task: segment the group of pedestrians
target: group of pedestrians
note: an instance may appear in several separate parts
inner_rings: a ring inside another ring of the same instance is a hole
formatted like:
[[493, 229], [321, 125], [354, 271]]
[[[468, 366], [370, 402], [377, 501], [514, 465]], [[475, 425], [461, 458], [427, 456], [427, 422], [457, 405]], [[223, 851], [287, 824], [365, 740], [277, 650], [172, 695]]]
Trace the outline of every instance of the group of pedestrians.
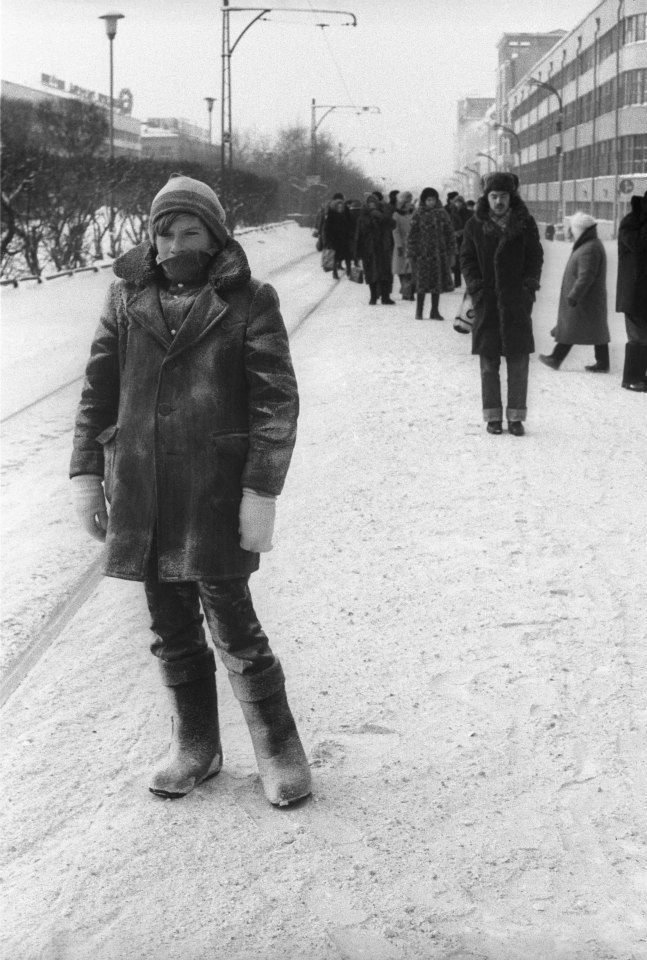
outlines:
[[428, 293], [431, 297], [430, 319], [443, 320], [439, 307], [440, 295], [461, 286], [458, 252], [465, 224], [473, 212], [462, 197], [455, 193], [449, 194], [447, 205], [443, 207], [437, 190], [429, 186], [422, 191], [416, 204], [412, 192], [393, 190], [386, 202], [379, 190], [369, 194], [361, 205], [357, 200], [346, 201], [341, 193], [334, 194], [330, 202], [318, 214], [315, 225], [318, 249], [334, 253], [333, 278], [340, 279], [340, 272], [345, 264], [346, 275], [350, 275], [352, 263], [362, 264], [364, 279], [370, 290], [369, 304], [394, 304], [392, 297], [395, 276], [399, 279], [401, 299], [416, 302], [415, 317], [423, 320], [424, 302]]
[[[472, 353], [479, 356], [483, 415], [489, 434], [503, 433], [504, 412], [510, 434], [522, 437], [527, 413], [529, 358], [535, 348], [531, 313], [542, 275], [543, 255], [537, 224], [519, 194], [519, 178], [512, 172], [495, 171], [482, 179], [483, 192], [476, 203], [468, 203], [455, 191], [448, 193], [444, 207], [437, 190], [426, 186], [415, 203], [410, 191], [392, 191], [386, 203], [379, 191], [369, 195], [345, 231], [343, 244], [337, 227], [344, 201], [338, 194], [322, 218], [321, 232], [324, 245], [334, 246], [338, 259], [361, 261], [370, 291], [370, 304], [392, 304], [393, 280], [399, 277], [401, 299], [415, 301], [415, 319], [425, 319], [425, 299], [430, 294], [429, 320], [444, 320], [440, 310], [440, 296], [461, 287], [464, 276], [472, 314]], [[540, 361], [556, 371], [576, 343], [594, 347], [594, 361], [584, 369], [599, 374], [610, 371], [605, 248], [597, 234], [597, 223], [591, 215], [579, 211], [570, 218], [569, 233], [574, 245], [563, 275], [556, 324], [551, 332], [556, 342], [552, 354], [539, 356]], [[630, 213], [621, 221], [618, 237], [619, 254], [616, 310], [625, 314], [627, 337], [622, 387], [635, 392], [647, 392], [647, 197], [632, 197]], [[500, 372], [502, 357], [507, 361], [507, 404], [503, 408]]]

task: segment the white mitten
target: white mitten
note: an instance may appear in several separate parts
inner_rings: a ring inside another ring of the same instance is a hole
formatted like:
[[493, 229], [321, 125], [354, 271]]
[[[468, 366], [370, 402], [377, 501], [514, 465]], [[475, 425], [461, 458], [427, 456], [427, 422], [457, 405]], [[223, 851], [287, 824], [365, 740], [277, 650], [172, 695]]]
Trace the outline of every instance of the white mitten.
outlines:
[[101, 476], [90, 474], [76, 476], [72, 477], [72, 499], [75, 510], [80, 521], [85, 530], [94, 538], [101, 541], [105, 541], [108, 522], [108, 515]]
[[276, 497], [261, 495], [248, 488], [243, 488], [243, 496], [241, 502], [239, 514], [239, 531], [241, 536], [240, 543], [242, 549], [252, 552], [269, 552], [272, 548], [272, 541], [276, 512]]

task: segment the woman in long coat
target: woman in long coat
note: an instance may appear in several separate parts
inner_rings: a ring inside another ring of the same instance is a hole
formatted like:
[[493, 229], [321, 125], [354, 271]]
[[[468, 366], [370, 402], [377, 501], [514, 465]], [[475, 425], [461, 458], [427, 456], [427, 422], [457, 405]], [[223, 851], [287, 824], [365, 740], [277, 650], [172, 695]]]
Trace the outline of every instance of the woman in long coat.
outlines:
[[345, 261], [347, 276], [350, 272], [350, 264], [352, 256], [353, 228], [353, 222], [349, 211], [343, 199], [340, 199], [330, 204], [322, 226], [322, 237], [323, 247], [333, 249], [335, 257], [332, 274], [334, 279], [339, 279], [339, 269]]
[[416, 319], [423, 319], [424, 302], [426, 293], [431, 292], [431, 308], [430, 319], [444, 320], [439, 311], [440, 293], [454, 291], [454, 285], [452, 268], [457, 253], [453, 228], [449, 215], [440, 203], [438, 191], [429, 187], [422, 190], [418, 209], [413, 215], [407, 246], [407, 253], [411, 261], [413, 278], [416, 291]]
[[414, 300], [411, 263], [407, 255], [407, 246], [414, 210], [412, 193], [405, 191], [398, 194], [396, 206], [393, 216], [395, 224], [393, 231], [393, 238], [394, 242], [392, 272], [400, 278], [400, 292], [403, 300]]
[[591, 372], [609, 372], [609, 346], [610, 336], [607, 318], [606, 255], [603, 244], [597, 236], [596, 221], [587, 213], [579, 212], [572, 216], [570, 225], [575, 241], [562, 278], [557, 323], [552, 333], [556, 341], [552, 354], [538, 357], [544, 364], [557, 370], [574, 345], [594, 345], [595, 362], [584, 368]]
[[356, 230], [354, 259], [362, 261], [366, 281], [369, 285], [370, 293], [369, 304], [374, 305], [380, 296], [383, 304], [395, 304], [390, 295], [393, 287], [392, 261], [392, 233], [394, 224], [392, 208], [372, 194], [367, 197], [358, 219]]
[[637, 392], [647, 392], [647, 191], [642, 198], [635, 196], [631, 198], [631, 211], [621, 221], [618, 233], [618, 269], [616, 295], [616, 311], [624, 313], [627, 338], [622, 383], [622, 387]]

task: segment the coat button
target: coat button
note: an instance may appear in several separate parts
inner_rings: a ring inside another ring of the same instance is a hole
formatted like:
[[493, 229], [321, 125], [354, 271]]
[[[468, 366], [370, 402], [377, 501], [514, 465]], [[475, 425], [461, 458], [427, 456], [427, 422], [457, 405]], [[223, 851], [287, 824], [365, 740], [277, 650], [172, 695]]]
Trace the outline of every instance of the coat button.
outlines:
[[165, 403], [161, 403], [158, 408], [158, 413], [162, 416], [168, 416], [172, 411], [170, 404]]

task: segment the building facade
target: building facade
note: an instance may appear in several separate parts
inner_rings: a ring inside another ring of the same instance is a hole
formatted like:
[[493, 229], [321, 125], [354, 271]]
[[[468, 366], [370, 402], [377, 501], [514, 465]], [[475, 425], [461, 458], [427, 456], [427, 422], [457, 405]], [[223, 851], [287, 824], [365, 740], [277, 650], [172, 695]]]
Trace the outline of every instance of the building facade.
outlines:
[[149, 118], [141, 127], [142, 156], [163, 160], [183, 160], [215, 164], [220, 162], [220, 150], [210, 143], [209, 131], [186, 120], [166, 117], [168, 118]]
[[[109, 97], [86, 90], [47, 74], [41, 74], [41, 87], [37, 88], [2, 80], [1, 85], [2, 97], [9, 100], [21, 100], [35, 103], [47, 101], [54, 102], [73, 99], [95, 104], [107, 110], [109, 106]], [[129, 91], [123, 90], [114, 102], [113, 117], [113, 139], [115, 156], [125, 155], [132, 156], [141, 156], [140, 121], [131, 116], [132, 96]], [[106, 138], [106, 152], [110, 146]]]
[[500, 83], [494, 125], [498, 133], [497, 160], [501, 166], [515, 167], [522, 183], [524, 197], [537, 221], [558, 223], [579, 209], [588, 212], [600, 222], [601, 235], [614, 236], [620, 219], [627, 213], [631, 196], [647, 191], [647, 0], [602, 0], [579, 25], [558, 39], [512, 86]]

